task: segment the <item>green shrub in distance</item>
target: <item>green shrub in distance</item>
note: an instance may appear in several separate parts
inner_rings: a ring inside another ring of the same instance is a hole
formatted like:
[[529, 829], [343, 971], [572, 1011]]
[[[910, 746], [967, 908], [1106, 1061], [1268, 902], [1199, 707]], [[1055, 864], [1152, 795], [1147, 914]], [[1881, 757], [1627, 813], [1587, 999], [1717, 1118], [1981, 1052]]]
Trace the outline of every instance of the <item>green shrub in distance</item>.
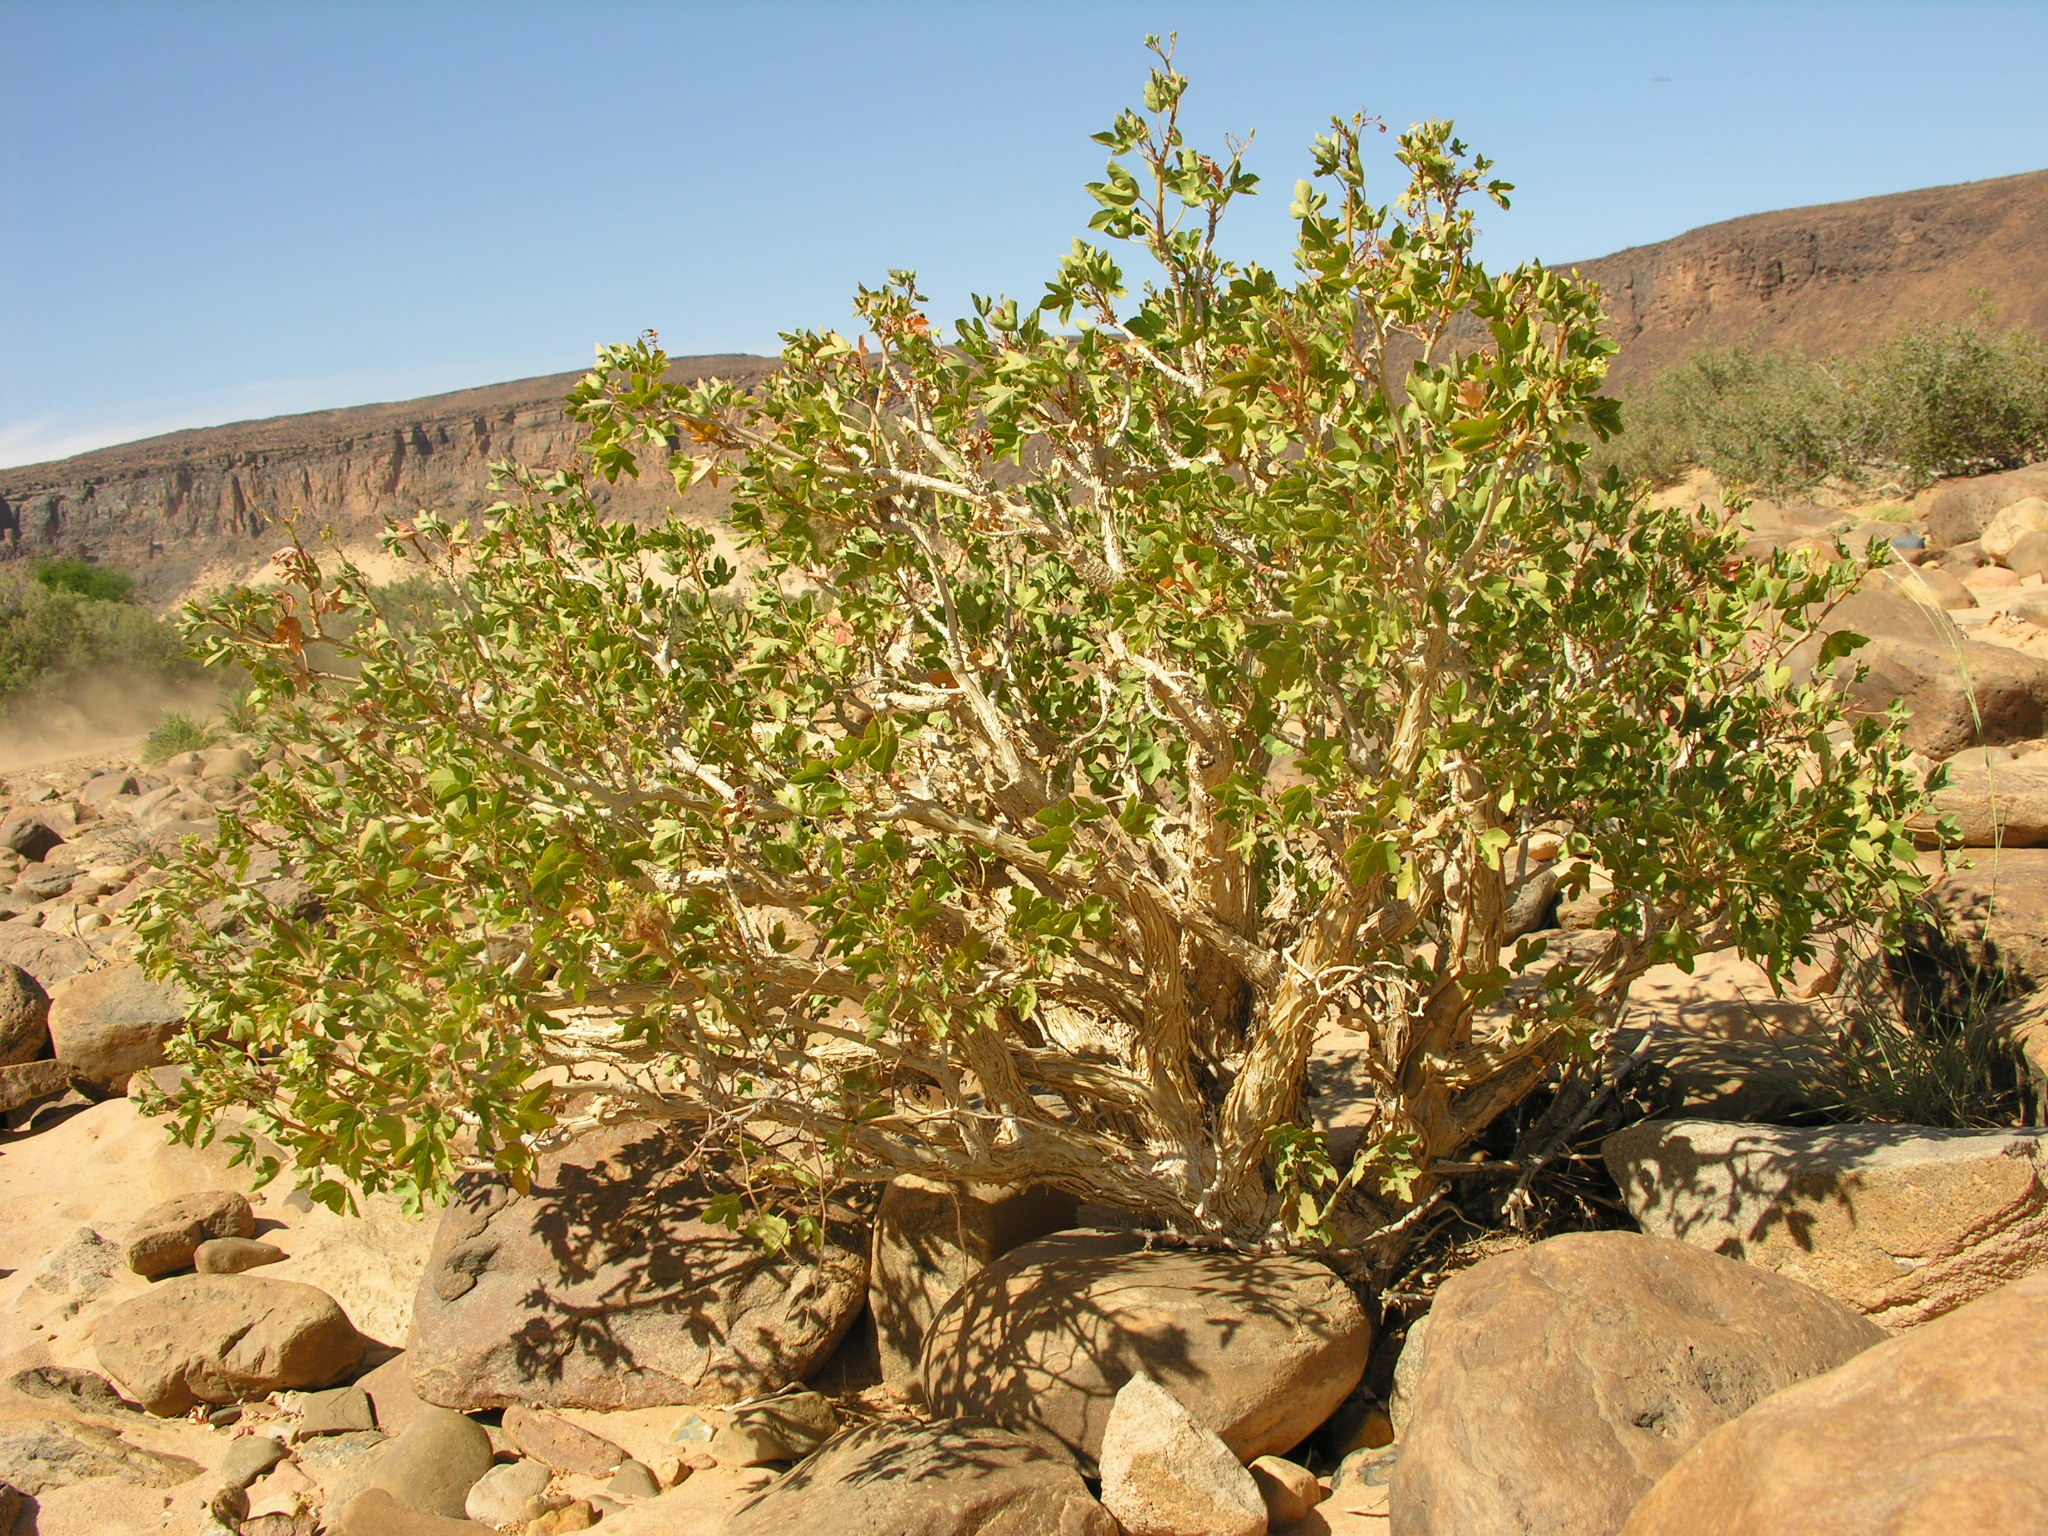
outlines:
[[135, 586], [134, 578], [123, 571], [74, 557], [39, 563], [33, 570], [34, 579], [42, 586], [102, 602], [127, 603], [133, 601]]
[[1728, 481], [1771, 491], [1807, 486], [1828, 478], [1919, 486], [1939, 477], [2008, 469], [2048, 456], [2048, 344], [2025, 332], [1995, 334], [1976, 324], [1915, 327], [1854, 356], [1820, 359], [1795, 350], [1707, 349], [1658, 377], [1622, 407], [1623, 433], [1596, 450], [1595, 459], [1654, 482], [1669, 482], [1694, 465], [1710, 469]]
[[202, 750], [218, 744], [221, 739], [220, 729], [182, 711], [165, 711], [145, 739], [142, 755], [145, 762], [155, 764], [184, 753]]
[[[406, 631], [380, 618], [364, 571], [300, 547], [279, 591], [225, 593], [194, 618], [208, 657], [248, 669], [293, 771], [260, 779], [250, 809], [169, 870], [136, 919], [150, 965], [195, 996], [178, 1109], [192, 1137], [223, 1116], [270, 1138], [322, 1201], [350, 1198], [337, 1176], [429, 1194], [481, 1161], [523, 1176], [544, 1138], [611, 1116], [659, 1117], [691, 1137], [722, 1194], [709, 1213], [777, 1244], [813, 1232], [826, 1191], [901, 1175], [1059, 1187], [1154, 1217], [1187, 1239], [1264, 1249], [1341, 1247], [1370, 1267], [1400, 1254], [1461, 1151], [1611, 1032], [1644, 968], [1728, 945], [1780, 972], [1843, 920], [1875, 921], [1920, 887], [1903, 821], [1922, 801], [1892, 719], [1842, 732], [1834, 668], [1858, 642], [1836, 635], [1797, 678], [1782, 661], [1868, 566], [1735, 558], [1739, 535], [1584, 473], [1584, 443], [1614, 425], [1596, 297], [1565, 274], [1476, 262], [1473, 208], [1510, 190], [1439, 121], [1399, 135], [1406, 189], [1368, 197], [1364, 118], [1336, 120], [1293, 195], [1295, 266], [1283, 274], [1226, 253], [1229, 206], [1255, 186], [1236, 150], [1199, 154], [1178, 125], [1186, 81], [1166, 62], [1098, 140], [1111, 152], [1091, 226], [1034, 302], [986, 298], [942, 330], [906, 271], [857, 296], [865, 336], [796, 332], [764, 384], [675, 383], [653, 339], [605, 350], [569, 400], [588, 437], [576, 468], [507, 472], [504, 502], [473, 523], [417, 517], [386, 544], [460, 599]], [[1502, 943], [1513, 850], [1526, 834], [1562, 822], [1568, 881], [1613, 872], [1595, 937], [1568, 959]], [[607, 521], [592, 486], [640, 471], [732, 477], [744, 575], [701, 526]], [[1304, 1094], [1312, 1050], [1341, 1027], [1376, 1110], [1355, 1154], [1333, 1157]], [[249, 857], [271, 846], [326, 904], [318, 926], [246, 889]], [[1447, 345], [1476, 316], [1485, 346]]]
[[63, 585], [49, 585], [18, 572], [0, 575], [0, 708], [32, 707], [39, 698], [59, 700], [80, 689], [129, 684], [179, 686], [196, 683], [204, 674], [174, 626], [128, 602], [91, 598]]

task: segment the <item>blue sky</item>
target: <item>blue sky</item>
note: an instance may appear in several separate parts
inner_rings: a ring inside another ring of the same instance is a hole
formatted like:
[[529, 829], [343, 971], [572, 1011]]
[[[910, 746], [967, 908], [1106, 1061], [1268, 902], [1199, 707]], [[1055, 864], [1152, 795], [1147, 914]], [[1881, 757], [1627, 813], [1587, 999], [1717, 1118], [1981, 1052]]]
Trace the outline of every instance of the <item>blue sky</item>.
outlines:
[[1450, 3], [1194, 3], [626, 3], [622, 0], [245, 0], [0, 0], [0, 464], [27, 462], [183, 427], [433, 392], [583, 366], [595, 345], [656, 327], [673, 352], [772, 351], [781, 328], [845, 324], [852, 287], [897, 265], [918, 268], [945, 315], [977, 290], [1032, 295], [1092, 209], [1080, 187], [1102, 164], [1088, 136], [1138, 93], [1145, 32], [1178, 30], [1197, 136], [1257, 129], [1253, 165], [1269, 182], [1238, 230], [1245, 255], [1284, 260], [1286, 200], [1310, 137], [1333, 112], [1366, 108], [1395, 124], [1446, 115], [1519, 186], [1514, 211], [1489, 217], [1485, 249], [1493, 261], [1589, 257], [1744, 213], [2048, 168], [2048, 0], [2019, 3]]

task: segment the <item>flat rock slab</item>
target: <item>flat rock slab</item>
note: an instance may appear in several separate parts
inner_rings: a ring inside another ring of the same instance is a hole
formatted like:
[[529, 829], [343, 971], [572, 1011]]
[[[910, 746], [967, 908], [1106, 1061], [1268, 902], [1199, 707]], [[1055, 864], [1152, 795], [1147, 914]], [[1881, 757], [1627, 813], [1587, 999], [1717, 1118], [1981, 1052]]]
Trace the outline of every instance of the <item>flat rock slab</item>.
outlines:
[[1680, 1240], [1802, 1281], [1836, 1297], [1893, 1331], [1927, 1322], [2048, 1262], [2048, 1131], [1986, 1132], [1878, 1125], [1808, 1128], [1677, 1120], [1642, 1122], [1607, 1139], [1606, 1163], [1644, 1231]]
[[1150, 1375], [1223, 1439], [1241, 1460], [1292, 1449], [1334, 1411], [1363, 1375], [1374, 1333], [1350, 1289], [1327, 1267], [1308, 1259], [1149, 1247], [1134, 1233], [1069, 1232], [1017, 1247], [966, 1285], [930, 1330], [921, 1366], [925, 1400], [940, 1415], [1050, 1435], [1092, 1469], [1117, 1391], [1135, 1374]]
[[1620, 1232], [1568, 1234], [1484, 1261], [1443, 1283], [1420, 1338], [1410, 1334], [1412, 1393], [1389, 1491], [1393, 1528], [1412, 1536], [1613, 1536], [1643, 1493], [1699, 1438], [1785, 1386], [1830, 1369], [1883, 1339], [1882, 1330], [1834, 1299], [1798, 1282], [1667, 1239]]
[[699, 1219], [711, 1192], [679, 1173], [686, 1151], [671, 1131], [626, 1125], [593, 1132], [540, 1162], [530, 1195], [516, 1195], [499, 1179], [470, 1179], [442, 1223], [420, 1287], [408, 1360], [414, 1387], [425, 1400], [464, 1410], [526, 1405], [610, 1409], [740, 1401], [800, 1380], [824, 1362], [866, 1302], [868, 1232], [849, 1210], [833, 1214], [822, 1254], [808, 1248], [770, 1256], [753, 1239]]
[[[1004, 1430], [944, 1421], [933, 1426], [872, 1424], [840, 1434], [805, 1462], [735, 1509], [720, 1536], [793, 1536], [799, 1532], [828, 1536], [1118, 1536], [1115, 1522], [1089, 1492], [1070, 1459], [1040, 1444]], [[679, 1497], [691, 1484], [687, 1482], [663, 1500]]]
[[2048, 1273], [2025, 1278], [1866, 1352], [1832, 1371], [1784, 1390], [1703, 1438], [1642, 1500], [1624, 1527], [1624, 1536], [2019, 1536], [2048, 1528]]

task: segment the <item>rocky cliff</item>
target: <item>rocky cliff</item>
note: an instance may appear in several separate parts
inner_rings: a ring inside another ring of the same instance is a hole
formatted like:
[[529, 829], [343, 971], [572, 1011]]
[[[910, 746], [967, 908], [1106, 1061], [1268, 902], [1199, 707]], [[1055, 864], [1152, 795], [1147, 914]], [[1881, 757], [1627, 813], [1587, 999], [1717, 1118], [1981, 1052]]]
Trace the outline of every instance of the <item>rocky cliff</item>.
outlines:
[[1906, 326], [1928, 321], [1963, 321], [1984, 310], [1997, 327], [2025, 327], [2048, 336], [2048, 170], [2011, 177], [1751, 216], [1701, 228], [1666, 241], [1571, 265], [1601, 284], [1620, 352], [1613, 377], [1619, 389], [1653, 375], [1706, 344], [1793, 346], [1815, 353], [1848, 352]]
[[[459, 514], [489, 503], [489, 464], [509, 459], [537, 467], [567, 463], [579, 437], [560, 404], [578, 374], [560, 374], [418, 399], [184, 431], [45, 464], [0, 470], [0, 555], [84, 555], [138, 573], [148, 597], [165, 602], [207, 582], [238, 578], [265, 559], [280, 541], [276, 519], [297, 514], [308, 533], [330, 526], [347, 542], [373, 538], [386, 515], [426, 508]], [[674, 373], [681, 379], [715, 375], [751, 384], [773, 367], [763, 358], [729, 355], [679, 360]], [[651, 478], [602, 492], [621, 515], [642, 516], [679, 504], [670, 486]], [[723, 498], [701, 486], [680, 506], [702, 512]]]
[[[566, 462], [576, 440], [559, 400], [577, 375], [563, 374], [420, 399], [182, 432], [45, 464], [0, 470], [0, 556], [79, 553], [138, 572], [150, 597], [165, 602], [202, 582], [234, 579], [254, 568], [276, 543], [273, 517], [298, 511], [309, 526], [332, 525], [346, 540], [367, 541], [387, 514], [429, 507], [460, 513], [487, 500], [487, 465], [502, 458], [543, 465]], [[1825, 352], [1848, 350], [1915, 321], [1964, 319], [1987, 308], [1997, 324], [2048, 332], [2048, 171], [2001, 179], [1747, 217], [1573, 266], [1602, 285], [1622, 350], [1613, 379], [1622, 392], [1705, 344], [1741, 342]], [[731, 355], [681, 360], [678, 374], [757, 381], [773, 364], [765, 358]], [[676, 502], [657, 480], [611, 493], [614, 508], [628, 517], [650, 515]], [[723, 498], [700, 486], [682, 510], [707, 513]]]

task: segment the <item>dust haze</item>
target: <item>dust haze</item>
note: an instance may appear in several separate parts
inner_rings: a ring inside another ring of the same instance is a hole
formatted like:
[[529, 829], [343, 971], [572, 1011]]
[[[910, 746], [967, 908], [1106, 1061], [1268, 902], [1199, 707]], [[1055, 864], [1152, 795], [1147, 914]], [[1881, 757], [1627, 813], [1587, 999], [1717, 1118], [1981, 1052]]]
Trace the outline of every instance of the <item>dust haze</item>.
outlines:
[[217, 715], [224, 698], [223, 689], [213, 680], [171, 684], [152, 674], [115, 672], [69, 681], [60, 688], [39, 692], [0, 709], [0, 773], [10, 773], [95, 754], [133, 755], [135, 748], [168, 709], [210, 719]]

